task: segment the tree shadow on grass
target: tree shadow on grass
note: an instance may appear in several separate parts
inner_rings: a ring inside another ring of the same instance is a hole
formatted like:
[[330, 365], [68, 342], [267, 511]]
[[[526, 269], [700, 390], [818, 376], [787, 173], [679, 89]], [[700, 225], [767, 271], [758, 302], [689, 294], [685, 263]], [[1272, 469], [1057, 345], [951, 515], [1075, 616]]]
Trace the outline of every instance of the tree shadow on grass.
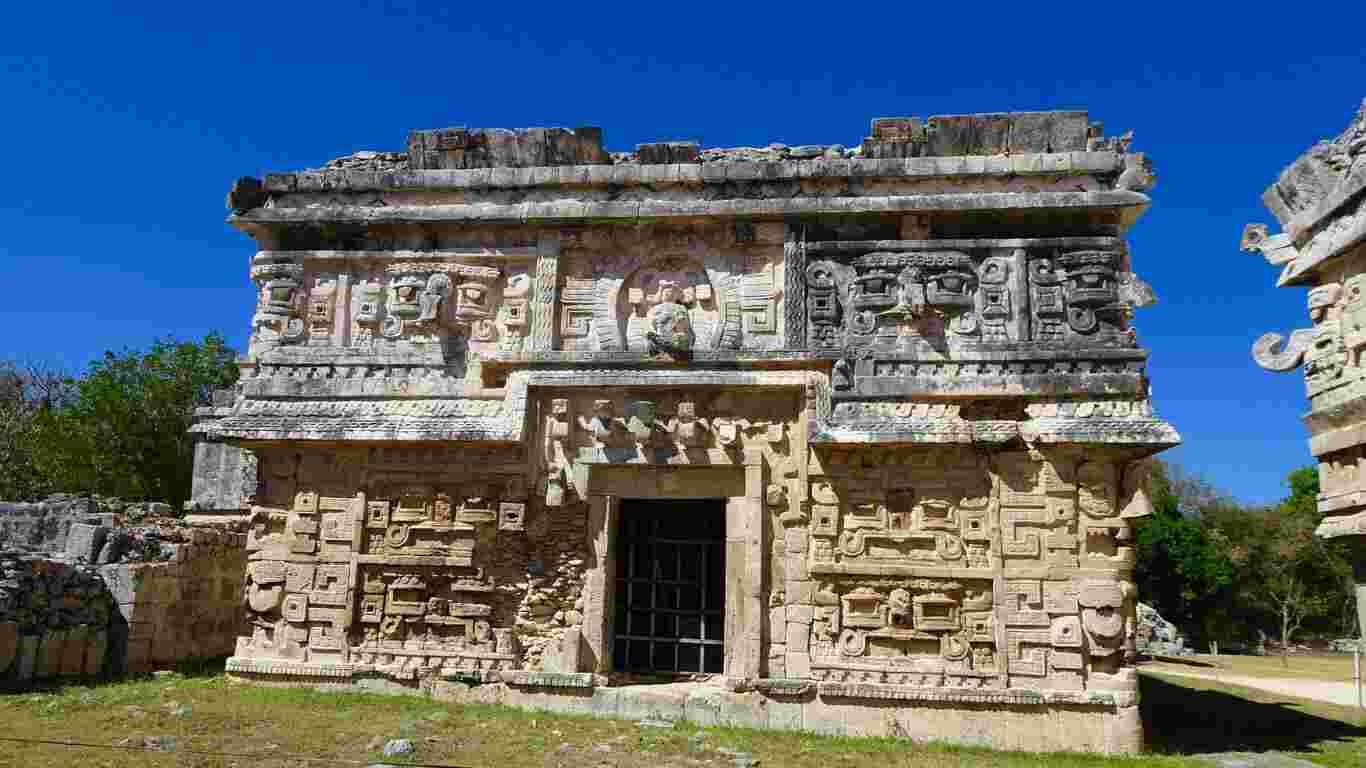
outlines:
[[1143, 674], [1140, 678], [1141, 709], [1146, 744], [1151, 751], [1162, 753], [1258, 752], [1271, 750], [1290, 751], [1309, 751], [1326, 742], [1366, 738], [1366, 729], [1343, 721], [1319, 716], [1297, 709], [1294, 702], [1280, 700], [1272, 693], [1268, 698], [1278, 700], [1262, 703], [1216, 690], [1205, 690], [1174, 684]]

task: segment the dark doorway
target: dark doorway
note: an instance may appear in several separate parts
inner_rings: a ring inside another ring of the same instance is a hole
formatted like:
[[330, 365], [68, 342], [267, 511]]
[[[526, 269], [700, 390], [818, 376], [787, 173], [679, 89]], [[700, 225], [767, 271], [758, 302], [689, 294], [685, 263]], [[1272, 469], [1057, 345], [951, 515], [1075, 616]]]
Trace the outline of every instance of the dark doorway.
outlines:
[[671, 501], [621, 500], [617, 538], [614, 658], [614, 669], [623, 672], [676, 674], [722, 673], [724, 654], [724, 560], [725, 514], [724, 499]]

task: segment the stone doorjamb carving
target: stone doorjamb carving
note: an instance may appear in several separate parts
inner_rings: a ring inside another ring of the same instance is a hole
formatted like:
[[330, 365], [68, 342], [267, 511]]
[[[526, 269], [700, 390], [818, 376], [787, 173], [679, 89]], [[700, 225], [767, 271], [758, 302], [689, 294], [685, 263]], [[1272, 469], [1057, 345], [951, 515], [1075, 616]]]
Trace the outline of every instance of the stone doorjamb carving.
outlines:
[[612, 586], [615, 570], [614, 536], [622, 498], [666, 500], [671, 499], [724, 498], [726, 519], [725, 610], [725, 675], [733, 680], [759, 678], [764, 607], [763, 596], [764, 565], [763, 550], [765, 511], [763, 500], [764, 466], [760, 450], [744, 450], [743, 464], [711, 465], [578, 464], [576, 471], [582, 473], [589, 506], [589, 537], [594, 560], [587, 579], [587, 598], [585, 602], [584, 639], [588, 652], [583, 671], [610, 672], [615, 590]]

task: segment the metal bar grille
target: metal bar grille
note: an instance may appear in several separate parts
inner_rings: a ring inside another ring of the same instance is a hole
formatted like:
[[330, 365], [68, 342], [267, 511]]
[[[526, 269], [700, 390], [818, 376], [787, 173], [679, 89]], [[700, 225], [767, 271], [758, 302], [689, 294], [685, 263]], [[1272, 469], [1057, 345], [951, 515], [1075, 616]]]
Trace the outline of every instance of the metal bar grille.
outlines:
[[720, 501], [635, 501], [623, 500], [618, 531], [614, 665], [617, 671], [678, 674], [722, 672], [724, 653], [723, 607], [724, 597], [724, 504]]

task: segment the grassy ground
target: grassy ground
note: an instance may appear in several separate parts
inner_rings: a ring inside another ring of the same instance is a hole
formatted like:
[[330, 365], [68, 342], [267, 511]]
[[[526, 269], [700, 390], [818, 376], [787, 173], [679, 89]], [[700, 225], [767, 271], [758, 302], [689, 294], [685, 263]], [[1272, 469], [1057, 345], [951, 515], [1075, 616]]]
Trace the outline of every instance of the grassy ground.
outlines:
[[1155, 670], [1167, 668], [1204, 673], [1226, 672], [1230, 674], [1271, 678], [1300, 678], [1346, 682], [1350, 682], [1353, 677], [1353, 660], [1351, 655], [1341, 654], [1316, 654], [1290, 655], [1284, 664], [1280, 656], [1225, 655], [1215, 656], [1199, 654], [1186, 658], [1194, 661], [1198, 666], [1154, 662], [1144, 668]]
[[[82, 766], [177, 766], [259, 768], [378, 763], [385, 740], [406, 737], [417, 746], [413, 759], [421, 763], [463, 766], [621, 766], [657, 768], [736, 764], [731, 751], [750, 753], [764, 766], [804, 768], [835, 766], [1074, 766], [1078, 767], [1206, 765], [1190, 756], [1214, 751], [1283, 749], [1328, 767], [1366, 765], [1366, 721], [1343, 708], [1280, 699], [1207, 681], [1145, 677], [1143, 694], [1148, 740], [1155, 753], [1135, 760], [1079, 755], [1029, 755], [918, 745], [884, 739], [831, 738], [800, 734], [682, 726], [662, 731], [627, 722], [531, 713], [496, 707], [446, 705], [418, 698], [316, 692], [235, 685], [211, 673], [138, 680], [0, 696], [0, 736], [94, 743], [110, 747], [140, 747], [168, 736], [176, 740], [176, 751], [164, 753], [0, 742], [0, 765], [39, 768]], [[238, 753], [241, 757], [188, 754], [188, 750]], [[302, 762], [300, 755], [324, 758], [325, 762]]]

